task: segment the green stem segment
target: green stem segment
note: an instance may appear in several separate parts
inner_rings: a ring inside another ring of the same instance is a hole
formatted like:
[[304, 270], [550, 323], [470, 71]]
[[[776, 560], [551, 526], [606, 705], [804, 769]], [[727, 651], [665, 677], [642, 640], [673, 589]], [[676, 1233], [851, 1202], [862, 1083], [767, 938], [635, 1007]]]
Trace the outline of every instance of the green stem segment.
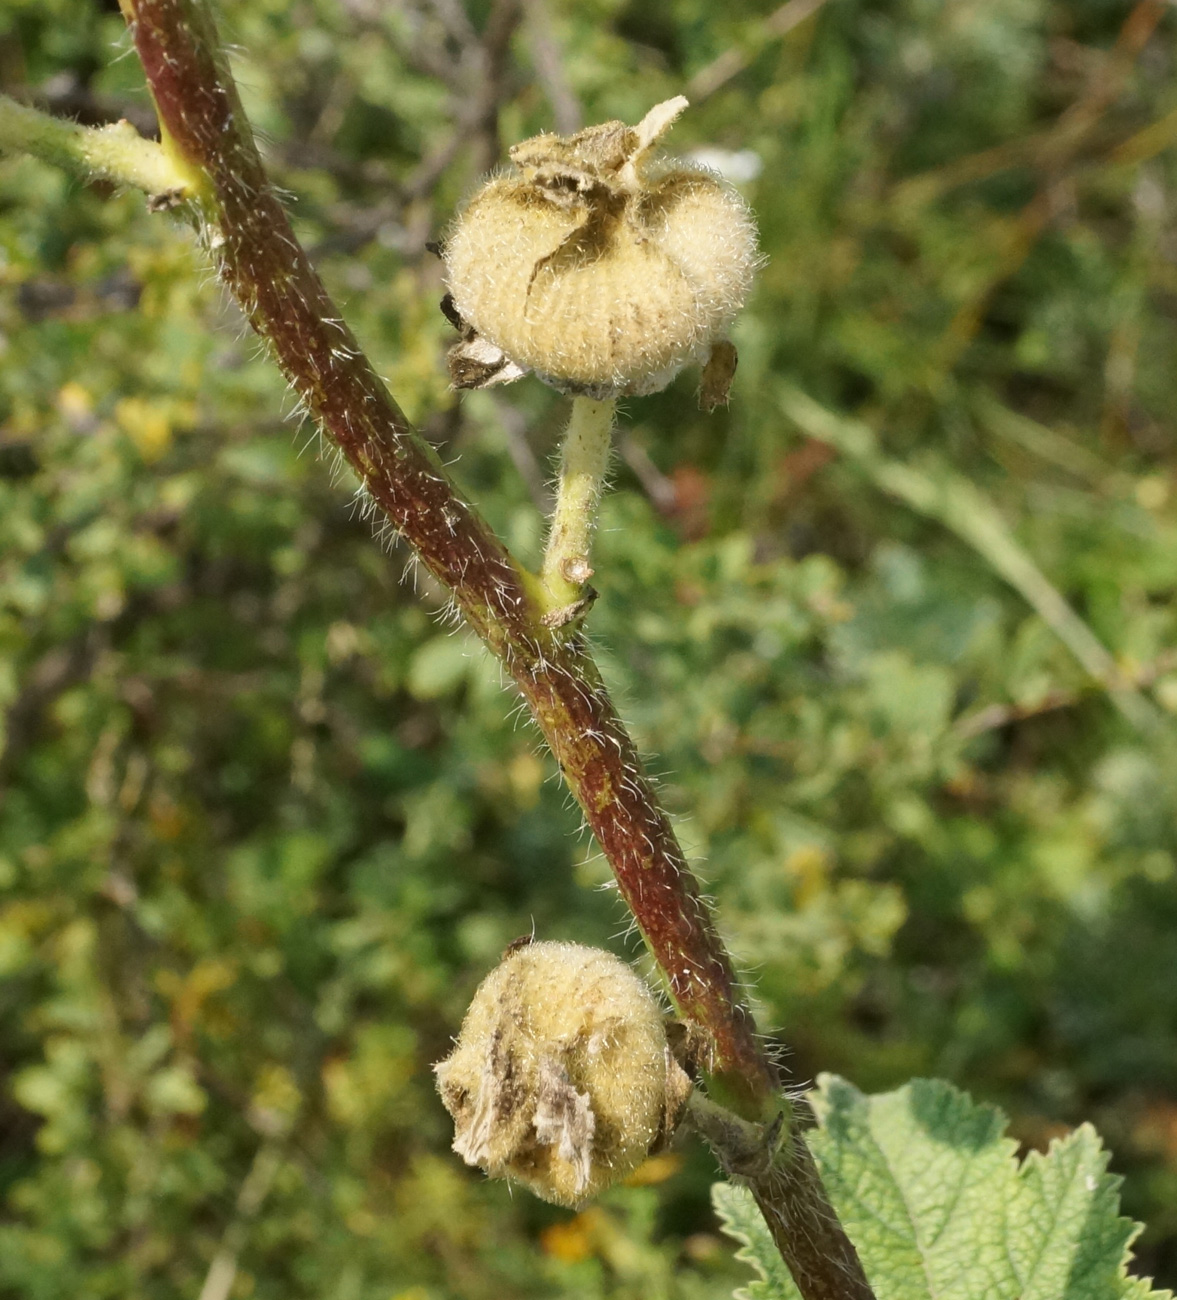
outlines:
[[0, 94], [0, 148], [23, 151], [71, 171], [144, 190], [164, 206], [190, 196], [192, 174], [176, 162], [162, 145], [144, 138], [126, 121], [93, 129], [34, 110]]
[[[503, 662], [541, 729], [611, 866], [683, 1018], [700, 1030], [709, 1092], [751, 1121], [789, 1110], [736, 986], [733, 969], [670, 825], [645, 775], [632, 740], [615, 712], [574, 621], [550, 620], [535, 577], [522, 570], [472, 505], [460, 495], [432, 449], [415, 433], [366, 359], [292, 232], [287, 216], [266, 176], [203, 0], [120, 0], [157, 107], [167, 147], [182, 168], [200, 177], [193, 193], [219, 274], [324, 432], [342, 451], [373, 501], [451, 593], [469, 624]], [[873, 1294], [800, 1139], [790, 1179], [757, 1192], [804, 1300], [873, 1300]]]
[[598, 506], [608, 468], [615, 401], [598, 401], [578, 396], [573, 399], [572, 413], [563, 448], [558, 493], [540, 577], [544, 603], [549, 605], [548, 621], [558, 622], [558, 610], [579, 608], [584, 600], [586, 584], [593, 573], [590, 561], [592, 540], [596, 527]]

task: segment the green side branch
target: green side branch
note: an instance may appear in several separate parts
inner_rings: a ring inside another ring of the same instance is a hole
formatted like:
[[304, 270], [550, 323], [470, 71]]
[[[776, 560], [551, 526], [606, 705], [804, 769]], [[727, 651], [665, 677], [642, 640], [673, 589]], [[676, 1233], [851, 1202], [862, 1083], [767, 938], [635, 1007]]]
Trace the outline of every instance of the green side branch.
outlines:
[[145, 191], [160, 206], [167, 206], [193, 196], [194, 175], [165, 146], [142, 137], [126, 120], [93, 129], [24, 106], [7, 96], [0, 95], [0, 150], [27, 153], [89, 179], [99, 179]]

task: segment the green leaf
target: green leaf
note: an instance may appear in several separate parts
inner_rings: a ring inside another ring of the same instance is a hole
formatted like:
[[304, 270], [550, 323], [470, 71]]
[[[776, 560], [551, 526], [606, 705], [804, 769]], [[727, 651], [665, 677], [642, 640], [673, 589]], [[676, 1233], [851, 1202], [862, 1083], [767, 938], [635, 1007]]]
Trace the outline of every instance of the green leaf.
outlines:
[[[1046, 1156], [1034, 1151], [1019, 1164], [1002, 1114], [939, 1080], [918, 1080], [890, 1093], [869, 1098], [841, 1079], [826, 1075], [812, 1101], [821, 1126], [809, 1138], [830, 1196], [859, 1253], [879, 1300], [1141, 1300], [1168, 1297], [1125, 1272], [1138, 1227], [1118, 1214], [1118, 1178], [1107, 1173], [1108, 1157], [1092, 1127], [1084, 1125], [1052, 1145]], [[747, 1300], [793, 1300], [797, 1293], [748, 1191], [722, 1183], [713, 1190], [714, 1203], [728, 1233], [744, 1244], [737, 1257], [748, 1260], [763, 1276], [746, 1291]]]

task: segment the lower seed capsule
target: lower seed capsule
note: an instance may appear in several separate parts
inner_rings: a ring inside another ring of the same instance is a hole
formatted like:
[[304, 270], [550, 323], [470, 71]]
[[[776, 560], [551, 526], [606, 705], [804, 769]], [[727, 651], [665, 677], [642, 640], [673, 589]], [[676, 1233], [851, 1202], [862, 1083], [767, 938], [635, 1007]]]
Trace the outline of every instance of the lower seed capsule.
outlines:
[[668, 1049], [663, 1013], [649, 990], [627, 965], [607, 952], [569, 943], [541, 942], [514, 950], [481, 984], [468, 1011], [454, 1052], [435, 1067], [442, 1101], [455, 1120], [454, 1150], [492, 1176], [515, 1178], [545, 1200], [574, 1207], [632, 1171], [672, 1133], [689, 1094], [691, 1083]]

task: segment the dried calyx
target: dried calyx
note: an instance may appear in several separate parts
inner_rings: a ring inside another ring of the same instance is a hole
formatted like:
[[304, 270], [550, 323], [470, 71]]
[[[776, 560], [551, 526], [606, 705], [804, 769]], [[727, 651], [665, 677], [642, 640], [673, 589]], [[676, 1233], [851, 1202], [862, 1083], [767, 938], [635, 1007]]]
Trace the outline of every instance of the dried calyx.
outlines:
[[454, 1150], [492, 1176], [517, 1179], [545, 1200], [574, 1207], [632, 1171], [674, 1131], [692, 1086], [668, 1048], [663, 1012], [648, 988], [621, 960], [606, 952], [569, 943], [539, 942], [512, 951], [481, 984], [468, 1011], [454, 1052], [436, 1067], [440, 1095], [455, 1122]]
[[735, 368], [735, 349], [722, 337], [747, 295], [758, 260], [755, 227], [749, 210], [735, 190], [706, 169], [676, 160], [655, 158], [655, 147], [688, 102], [682, 96], [654, 107], [636, 128], [614, 120], [565, 138], [545, 133], [511, 148], [512, 170], [489, 180], [470, 200], [446, 239], [447, 310], [464, 337], [448, 354], [455, 387], [482, 387], [511, 380], [531, 369], [558, 390], [599, 400], [658, 391], [688, 362], [706, 363], [700, 401], [708, 409], [723, 402]]

